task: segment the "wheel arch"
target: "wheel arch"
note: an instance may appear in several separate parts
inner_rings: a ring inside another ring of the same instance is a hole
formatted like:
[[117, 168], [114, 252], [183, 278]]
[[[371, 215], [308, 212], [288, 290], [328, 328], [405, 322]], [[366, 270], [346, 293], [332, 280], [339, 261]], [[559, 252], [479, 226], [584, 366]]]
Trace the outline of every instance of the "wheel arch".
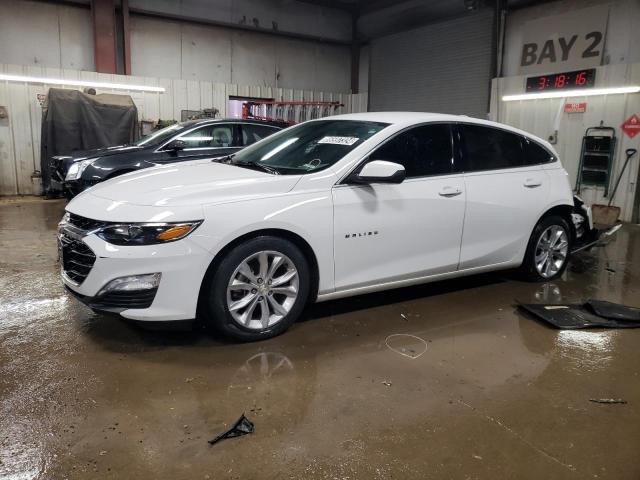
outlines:
[[245, 241], [262, 236], [272, 236], [281, 238], [289, 241], [299, 248], [309, 263], [311, 278], [311, 282], [308, 303], [314, 302], [317, 296], [319, 285], [319, 267], [316, 255], [310, 244], [300, 235], [289, 230], [278, 228], [264, 228], [246, 233], [235, 238], [218, 251], [210, 263], [206, 271], [201, 284], [198, 299], [198, 308], [199, 310], [203, 292], [208, 287], [213, 275], [219, 264], [228, 252]]
[[574, 211], [574, 205], [564, 204], [558, 204], [547, 209], [537, 220], [533, 228], [543, 219], [547, 217], [556, 215], [560, 216], [566, 220], [571, 230], [572, 239], [575, 240], [576, 236], [575, 226], [571, 216]]

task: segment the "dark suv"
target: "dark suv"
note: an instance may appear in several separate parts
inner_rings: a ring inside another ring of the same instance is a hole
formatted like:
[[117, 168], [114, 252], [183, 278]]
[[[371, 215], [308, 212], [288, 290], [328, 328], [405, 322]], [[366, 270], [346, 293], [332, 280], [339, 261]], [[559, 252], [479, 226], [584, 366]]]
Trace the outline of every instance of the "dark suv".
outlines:
[[162, 164], [228, 155], [237, 151], [288, 126], [284, 123], [250, 120], [228, 119], [210, 119], [184, 122], [156, 131], [132, 144], [75, 152], [71, 155], [53, 157], [51, 164], [53, 182], [61, 184], [64, 192], [70, 197], [74, 196], [92, 185], [125, 173]]

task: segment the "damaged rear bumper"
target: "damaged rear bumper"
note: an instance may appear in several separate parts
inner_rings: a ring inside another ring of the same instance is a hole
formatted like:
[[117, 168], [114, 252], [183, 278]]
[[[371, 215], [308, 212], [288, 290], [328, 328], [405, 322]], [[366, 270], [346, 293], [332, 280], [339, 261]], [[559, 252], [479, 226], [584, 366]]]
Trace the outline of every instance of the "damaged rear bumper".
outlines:
[[615, 233], [621, 228], [622, 224], [620, 223], [606, 229], [598, 229], [594, 227], [591, 211], [590, 207], [586, 205], [582, 199], [574, 194], [574, 210], [572, 217], [575, 233], [575, 239], [573, 244], [572, 253], [575, 253], [590, 248]]
[[597, 244], [616, 233], [623, 225], [620, 223], [610, 228], [605, 230], [593, 229], [588, 232], [580, 238], [575, 241], [572, 250], [572, 254], [589, 248]]

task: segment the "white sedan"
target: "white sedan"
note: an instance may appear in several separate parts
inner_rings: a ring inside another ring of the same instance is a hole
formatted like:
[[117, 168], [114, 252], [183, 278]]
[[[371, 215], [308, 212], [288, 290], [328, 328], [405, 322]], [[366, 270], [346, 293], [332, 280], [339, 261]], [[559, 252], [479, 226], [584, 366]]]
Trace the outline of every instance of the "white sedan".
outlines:
[[562, 274], [580, 224], [568, 178], [550, 143], [508, 126], [467, 117], [422, 113], [361, 113], [324, 118], [293, 126], [228, 157], [167, 165], [125, 175], [93, 187], [69, 202], [58, 232], [63, 282], [76, 296], [95, 310], [115, 312], [128, 319], [156, 321], [201, 318], [222, 334], [245, 341], [271, 337], [288, 329], [309, 302], [322, 301], [487, 271], [519, 267], [525, 278], [548, 281]]

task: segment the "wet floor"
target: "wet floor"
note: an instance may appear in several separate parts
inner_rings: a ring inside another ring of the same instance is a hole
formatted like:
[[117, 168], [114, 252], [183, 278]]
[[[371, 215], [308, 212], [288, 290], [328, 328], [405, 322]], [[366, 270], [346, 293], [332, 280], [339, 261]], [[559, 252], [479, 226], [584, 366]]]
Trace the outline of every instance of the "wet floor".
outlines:
[[[147, 331], [116, 319], [95, 314], [68, 296], [58, 281], [54, 230], [65, 205], [60, 201], [0, 201], [0, 479], [67, 479], [106, 478], [167, 479], [420, 479], [575, 478], [638, 479], [640, 475], [640, 330], [557, 331], [517, 313], [513, 301], [578, 301], [596, 298], [640, 306], [640, 226], [625, 226], [607, 246], [577, 255], [563, 279], [549, 284], [526, 284], [502, 274], [486, 275], [315, 305], [286, 335], [260, 343], [235, 345], [221, 341], [204, 332]], [[255, 424], [255, 433], [209, 446], [207, 442], [245, 413]], [[596, 404], [589, 398], [622, 398], [627, 404]]]

